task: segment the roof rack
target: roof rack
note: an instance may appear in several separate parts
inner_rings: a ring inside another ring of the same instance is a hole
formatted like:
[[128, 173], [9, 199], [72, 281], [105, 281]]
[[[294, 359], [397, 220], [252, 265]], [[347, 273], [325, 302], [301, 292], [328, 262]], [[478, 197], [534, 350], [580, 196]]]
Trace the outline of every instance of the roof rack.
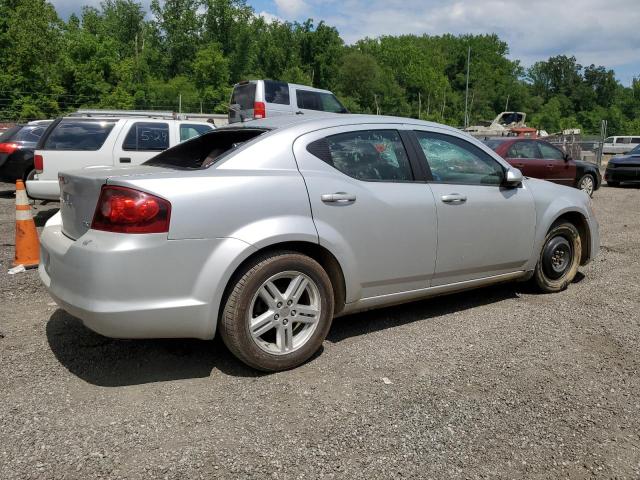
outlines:
[[79, 109], [78, 111], [69, 114], [66, 116], [73, 117], [137, 117], [172, 119], [177, 119], [179, 115], [174, 112], [160, 111], [125, 110], [112, 110], [90, 109]]

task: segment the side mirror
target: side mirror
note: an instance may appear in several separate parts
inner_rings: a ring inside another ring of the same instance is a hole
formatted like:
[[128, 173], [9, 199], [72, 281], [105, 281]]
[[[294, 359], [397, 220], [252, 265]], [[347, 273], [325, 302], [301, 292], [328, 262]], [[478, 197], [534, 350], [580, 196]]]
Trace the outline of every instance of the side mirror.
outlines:
[[522, 172], [518, 169], [512, 167], [507, 170], [505, 179], [502, 185], [509, 187], [517, 187], [522, 184], [523, 178]]
[[571, 159], [570, 155], [568, 153], [564, 153], [563, 156], [564, 161], [567, 162]]

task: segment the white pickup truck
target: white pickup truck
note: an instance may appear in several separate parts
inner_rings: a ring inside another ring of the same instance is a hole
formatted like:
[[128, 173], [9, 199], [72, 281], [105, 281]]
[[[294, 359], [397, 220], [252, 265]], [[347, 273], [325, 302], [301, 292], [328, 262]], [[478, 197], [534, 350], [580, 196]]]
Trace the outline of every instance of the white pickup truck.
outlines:
[[34, 154], [34, 165], [37, 172], [33, 180], [27, 181], [27, 193], [33, 198], [47, 200], [58, 200], [60, 196], [58, 177], [59, 171], [78, 169], [93, 166], [115, 166], [140, 164], [150, 159], [160, 152], [181, 142], [210, 131], [216, 127], [209, 123], [196, 121], [159, 118], [133, 117], [121, 118], [110, 116], [99, 116], [83, 117], [72, 116], [56, 119], [43, 135]]

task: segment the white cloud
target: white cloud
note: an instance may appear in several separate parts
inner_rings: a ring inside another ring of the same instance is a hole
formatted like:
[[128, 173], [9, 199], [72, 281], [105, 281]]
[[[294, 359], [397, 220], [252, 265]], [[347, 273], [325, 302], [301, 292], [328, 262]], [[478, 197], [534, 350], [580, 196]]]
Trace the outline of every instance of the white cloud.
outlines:
[[511, 57], [521, 59], [525, 65], [559, 54], [574, 55], [584, 65], [595, 63], [612, 68], [623, 65], [635, 64], [640, 75], [640, 8], [637, 0], [575, 0], [571, 1], [539, 0], [528, 2], [517, 2], [513, 0], [393, 0], [345, 0], [320, 8], [321, 0], [313, 0], [327, 23], [337, 26], [347, 44], [367, 36], [374, 37], [386, 34], [432, 34], [496, 33], [509, 44]]
[[274, 0], [277, 7], [278, 11], [281, 15], [293, 18], [297, 17], [304, 14], [309, 11], [309, 7], [304, 0]]
[[260, 12], [255, 15], [264, 19], [266, 23], [280, 22], [284, 22], [284, 20], [276, 15], [273, 14], [265, 11]]

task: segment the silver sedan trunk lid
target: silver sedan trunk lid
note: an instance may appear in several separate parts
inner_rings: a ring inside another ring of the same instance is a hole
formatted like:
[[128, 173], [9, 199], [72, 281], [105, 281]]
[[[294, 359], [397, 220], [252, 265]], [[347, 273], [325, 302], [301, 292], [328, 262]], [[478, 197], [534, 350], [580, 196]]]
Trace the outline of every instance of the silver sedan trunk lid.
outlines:
[[83, 235], [90, 228], [103, 185], [107, 184], [110, 178], [116, 177], [120, 178], [135, 177], [157, 174], [168, 174], [172, 171], [156, 167], [138, 166], [130, 167], [93, 167], [65, 172], [59, 174], [61, 197], [61, 204], [62, 230], [65, 235], [75, 240]]

